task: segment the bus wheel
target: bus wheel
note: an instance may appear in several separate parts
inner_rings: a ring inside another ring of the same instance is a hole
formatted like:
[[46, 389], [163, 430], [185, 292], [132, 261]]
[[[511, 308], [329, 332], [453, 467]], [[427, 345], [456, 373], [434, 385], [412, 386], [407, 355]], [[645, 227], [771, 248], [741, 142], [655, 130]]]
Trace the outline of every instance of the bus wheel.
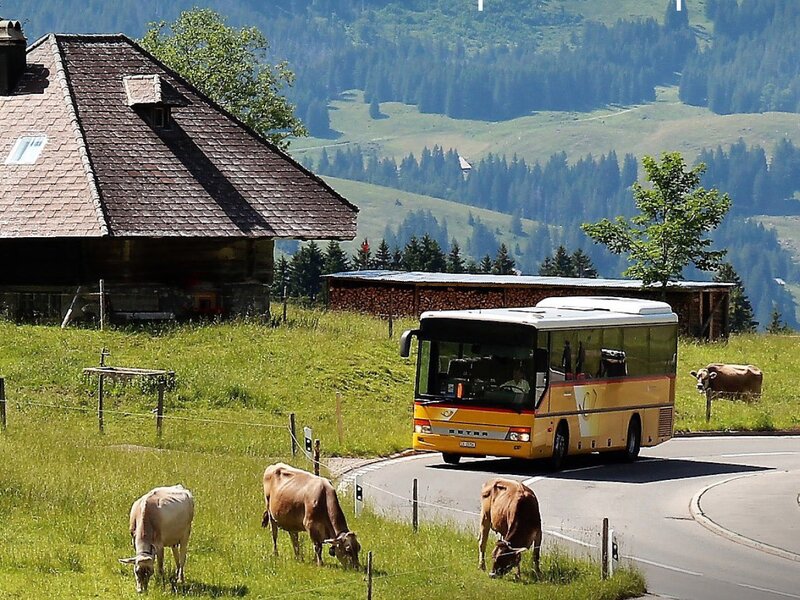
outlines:
[[569, 435], [567, 423], [563, 422], [559, 424], [556, 430], [553, 443], [553, 452], [550, 461], [550, 466], [552, 470], [556, 471], [561, 469], [564, 461], [568, 453]]
[[638, 416], [634, 416], [631, 420], [628, 429], [626, 445], [623, 455], [624, 459], [629, 462], [635, 461], [639, 454], [641, 443], [641, 425]]
[[442, 453], [442, 457], [445, 463], [455, 465], [459, 464], [461, 457], [460, 455], [451, 453]]

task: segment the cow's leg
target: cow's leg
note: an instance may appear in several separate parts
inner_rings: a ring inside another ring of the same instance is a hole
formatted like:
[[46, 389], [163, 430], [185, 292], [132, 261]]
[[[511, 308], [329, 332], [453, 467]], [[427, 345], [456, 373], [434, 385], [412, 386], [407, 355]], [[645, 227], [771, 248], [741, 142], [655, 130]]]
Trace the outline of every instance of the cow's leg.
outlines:
[[490, 526], [490, 519], [488, 515], [482, 515], [481, 522], [481, 528], [479, 536], [479, 568], [485, 571], [486, 567], [485, 562], [485, 552]]
[[323, 562], [322, 555], [323, 545], [321, 541], [317, 542], [314, 542], [314, 548], [316, 560], [318, 566], [322, 566]]
[[171, 547], [175, 563], [175, 580], [180, 582], [182, 575], [181, 560], [180, 543]]
[[300, 561], [300, 549], [299, 534], [298, 532], [290, 531], [289, 533], [294, 550], [296, 559]]
[[534, 572], [538, 580], [541, 576], [540, 567], [540, 551], [542, 540], [542, 533], [541, 528], [535, 532], [533, 548], [533, 564]]
[[157, 549], [156, 553], [157, 565], [157, 570], [158, 574], [161, 579], [163, 585], [164, 579], [164, 547], [162, 546]]
[[274, 518], [269, 517], [269, 521], [271, 529], [273, 545], [274, 556], [278, 556], [277, 540], [278, 534], [278, 525]]

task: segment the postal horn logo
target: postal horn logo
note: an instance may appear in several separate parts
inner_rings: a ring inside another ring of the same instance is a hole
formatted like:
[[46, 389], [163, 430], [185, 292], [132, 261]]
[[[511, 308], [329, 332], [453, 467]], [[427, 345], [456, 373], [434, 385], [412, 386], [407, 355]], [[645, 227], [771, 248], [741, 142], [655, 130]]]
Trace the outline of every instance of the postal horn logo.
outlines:
[[455, 413], [457, 409], [453, 409], [447, 408], [449, 409], [442, 409], [440, 413], [441, 418], [446, 420], [451, 418]]

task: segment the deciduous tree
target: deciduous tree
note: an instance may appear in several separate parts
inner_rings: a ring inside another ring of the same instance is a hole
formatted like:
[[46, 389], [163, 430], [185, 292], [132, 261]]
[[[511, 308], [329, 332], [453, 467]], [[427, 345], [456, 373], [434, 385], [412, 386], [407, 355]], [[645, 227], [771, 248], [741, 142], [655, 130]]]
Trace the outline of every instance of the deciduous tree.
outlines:
[[225, 19], [213, 10], [196, 8], [181, 13], [175, 22], [169, 23], [162, 21], [151, 25], [141, 42], [143, 47], [168, 66], [176, 71], [201, 91], [270, 141], [285, 150], [289, 144], [288, 137], [308, 135], [303, 125], [294, 115], [293, 107], [282, 94], [283, 88], [292, 85], [295, 76], [285, 61], [272, 65], [268, 61], [268, 41], [256, 27], [233, 28], [225, 24]]
[[650, 156], [644, 156], [643, 162], [650, 188], [634, 182], [633, 195], [639, 214], [628, 220], [620, 216], [613, 222], [606, 218], [595, 224], [585, 223], [580, 227], [597, 243], [604, 244], [614, 254], [628, 253], [630, 265], [623, 275], [641, 279], [644, 285], [659, 284], [664, 295], [669, 281], [682, 279], [683, 269], [691, 263], [701, 270], [715, 270], [725, 251], [710, 251], [711, 240], [703, 236], [719, 225], [730, 208], [730, 200], [726, 193], [721, 195], [716, 189], [706, 190], [700, 186], [700, 177], [706, 168], [702, 163], [688, 171], [680, 152], [663, 153], [660, 163]]

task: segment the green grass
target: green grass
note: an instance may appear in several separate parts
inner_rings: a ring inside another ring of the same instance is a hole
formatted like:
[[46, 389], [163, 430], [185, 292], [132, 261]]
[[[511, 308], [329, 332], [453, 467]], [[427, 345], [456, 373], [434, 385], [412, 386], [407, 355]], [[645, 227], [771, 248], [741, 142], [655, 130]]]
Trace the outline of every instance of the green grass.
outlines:
[[[517, 236], [510, 232], [511, 217], [508, 215], [455, 202], [401, 191], [395, 189], [343, 179], [326, 177], [325, 181], [337, 191], [358, 205], [360, 209], [358, 221], [358, 234], [352, 242], [343, 242], [341, 246], [353, 255], [365, 237], [373, 242], [383, 238], [387, 224], [394, 229], [411, 211], [430, 210], [441, 224], [446, 220], [450, 237], [455, 237], [463, 246], [472, 233], [472, 228], [468, 222], [470, 214], [479, 219], [495, 233], [498, 241], [504, 243], [513, 252], [518, 245], [521, 252], [515, 255], [524, 254], [528, 241], [528, 236]], [[522, 219], [522, 231], [531, 231], [536, 222], [528, 219]], [[462, 247], [462, 253], [466, 255], [466, 248]]]
[[[179, 591], [186, 596], [270, 598], [307, 591], [320, 598], [362, 598], [365, 594], [363, 576], [332, 565], [317, 569], [306, 541], [303, 562], [293, 560], [287, 536], [280, 536], [280, 558], [271, 556], [268, 533], [259, 528], [262, 508], [260, 477], [265, 465], [282, 459], [308, 469], [305, 458], [290, 459], [287, 416], [296, 411], [299, 425], [311, 425], [323, 444], [323, 464], [332, 455], [382, 455], [409, 446], [413, 364], [397, 355], [396, 340], [388, 339], [386, 321], [364, 316], [290, 308], [288, 325], [273, 327], [247, 322], [101, 332], [0, 322], [0, 374], [6, 378], [9, 427], [0, 437], [0, 582], [0, 598], [43, 598], [134, 597], [133, 576], [116, 559], [131, 554], [126, 515], [133, 500], [151, 487], [180, 482], [194, 491], [198, 507], [187, 567], [188, 584]], [[529, 570], [521, 582], [491, 580], [476, 568], [475, 536], [444, 525], [425, 524], [415, 537], [406, 524], [388, 522], [371, 515], [353, 518], [345, 501], [351, 527], [358, 532], [365, 549], [375, 551], [375, 598], [424, 596], [444, 600], [459, 594], [466, 597], [619, 598], [642, 594], [642, 577], [630, 569], [621, 571], [611, 582], [600, 582], [596, 565], [571, 557], [552, 543], [544, 548], [544, 581], [532, 583]], [[796, 336], [749, 335], [732, 337], [728, 343], [704, 344], [681, 341], [677, 385], [677, 429], [764, 430], [800, 427], [800, 396], [793, 377], [800, 369]], [[94, 383], [83, 378], [80, 368], [95, 364], [100, 346], [111, 348], [109, 364], [175, 369], [177, 387], [168, 393], [163, 440], [157, 439], [150, 409], [154, 403], [153, 391], [142, 385], [110, 386], [104, 435], [97, 432]], [[764, 397], [756, 403], [717, 401], [710, 425], [704, 422], [704, 402], [687, 371], [713, 361], [754, 363], [765, 371]], [[334, 412], [336, 391], [343, 395], [344, 439], [338, 442]], [[416, 323], [408, 320], [396, 323], [396, 331]], [[171, 592], [154, 589], [153, 597], [172, 596]], [[43, 408], [33, 403], [60, 405], [69, 409]]]
[[[795, 335], [752, 335], [731, 336], [730, 342], [706, 344], [682, 341], [679, 350], [679, 366], [676, 391], [676, 429], [684, 431], [729, 430], [764, 430], [789, 429], [800, 432], [800, 393], [793, 379], [800, 368], [800, 357], [796, 351], [799, 338]], [[705, 397], [695, 391], [696, 381], [688, 375], [689, 371], [713, 362], [755, 365], [762, 369], [764, 376], [762, 397], [759, 401], [749, 402], [719, 399], [713, 402], [711, 423], [705, 423]]]
[[702, 148], [725, 147], [742, 138], [749, 145], [759, 144], [769, 153], [780, 139], [787, 138], [800, 145], [800, 130], [796, 127], [797, 115], [788, 113], [717, 115], [705, 108], [684, 105], [678, 100], [676, 87], [657, 88], [657, 101], [649, 104], [629, 106], [613, 106], [587, 113], [547, 111], [509, 121], [495, 122], [456, 120], [440, 115], [423, 115], [413, 106], [396, 103], [381, 103], [381, 111], [390, 118], [371, 120], [360, 91], [349, 95], [348, 99], [334, 102], [331, 114], [331, 127], [344, 134], [337, 140], [310, 138], [292, 140], [291, 153], [298, 157], [309, 151], [315, 159], [324, 146], [330, 155], [339, 146], [350, 143], [376, 149], [380, 155], [393, 156], [398, 161], [410, 152], [419, 157], [423, 148], [439, 145], [446, 149], [455, 148], [472, 163], [491, 152], [511, 157], [515, 153], [529, 161], [545, 161], [554, 153], [565, 151], [571, 163], [590, 153], [596, 156], [614, 149], [620, 158], [628, 152], [639, 158], [646, 154], [658, 156], [665, 151], [681, 151], [689, 161], [694, 161]]

